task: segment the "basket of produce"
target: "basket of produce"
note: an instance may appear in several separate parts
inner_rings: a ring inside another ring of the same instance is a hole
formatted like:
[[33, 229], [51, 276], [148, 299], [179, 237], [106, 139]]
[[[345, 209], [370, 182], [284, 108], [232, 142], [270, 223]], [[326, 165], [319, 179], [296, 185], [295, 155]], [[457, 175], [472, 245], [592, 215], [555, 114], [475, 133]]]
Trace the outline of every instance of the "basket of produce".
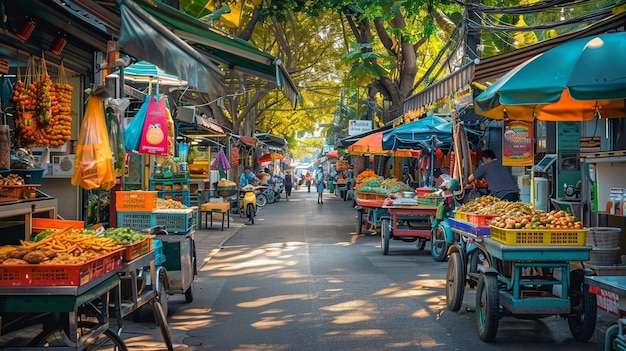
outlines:
[[442, 203], [443, 197], [439, 196], [421, 196], [417, 196], [418, 205], [425, 206], [438, 206]]
[[467, 213], [466, 216], [466, 221], [469, 223], [479, 226], [489, 226], [489, 223], [497, 216], [493, 215], [479, 214], [471, 213]]
[[95, 230], [75, 229], [68, 227], [60, 230], [47, 230], [37, 235], [34, 242], [21, 241], [21, 245], [15, 246], [4, 246], [0, 248], [0, 286], [81, 286], [117, 269], [122, 263], [124, 250], [112, 238], [104, 238], [95, 236]]
[[229, 197], [235, 195], [237, 192], [237, 187], [236, 183], [228, 180], [224, 178], [222, 178], [218, 183], [216, 187], [216, 195], [222, 197]]
[[130, 228], [108, 228], [101, 236], [106, 238], [110, 238], [120, 245], [124, 248], [124, 261], [131, 261], [136, 258], [151, 251], [152, 251], [152, 241], [154, 236], [142, 234]]
[[550, 246], [584, 246], [586, 243], [586, 234], [589, 230], [584, 228], [581, 222], [575, 220], [574, 216], [569, 215], [564, 211], [553, 211], [546, 213], [537, 211], [528, 215], [518, 210], [518, 212], [508, 213], [496, 217], [490, 222], [492, 239], [507, 245]]

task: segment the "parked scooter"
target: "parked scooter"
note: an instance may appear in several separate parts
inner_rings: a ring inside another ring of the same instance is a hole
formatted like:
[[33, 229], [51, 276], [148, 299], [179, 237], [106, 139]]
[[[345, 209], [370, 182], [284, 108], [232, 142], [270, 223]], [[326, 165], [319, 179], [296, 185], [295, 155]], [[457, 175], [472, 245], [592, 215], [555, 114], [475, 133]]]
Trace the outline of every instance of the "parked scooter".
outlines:
[[[254, 218], [257, 212], [257, 208], [264, 206], [267, 202], [267, 198], [262, 194], [260, 192], [264, 191], [268, 188], [265, 186], [256, 186], [248, 185], [241, 188], [240, 191], [244, 195], [239, 197], [239, 213], [241, 217], [245, 214], [251, 224], [254, 224]], [[263, 204], [259, 206], [259, 200]]]

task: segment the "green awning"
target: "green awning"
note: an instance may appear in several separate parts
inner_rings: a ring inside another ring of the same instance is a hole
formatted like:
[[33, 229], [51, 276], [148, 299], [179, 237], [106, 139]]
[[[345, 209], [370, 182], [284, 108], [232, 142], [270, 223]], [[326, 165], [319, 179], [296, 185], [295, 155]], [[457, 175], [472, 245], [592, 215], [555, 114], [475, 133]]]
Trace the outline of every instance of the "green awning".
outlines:
[[[281, 61], [274, 56], [264, 52], [252, 44], [246, 41], [228, 34], [196, 18], [158, 1], [150, 0], [134, 0], [139, 6], [179, 37], [214, 61], [223, 65], [228, 68], [275, 82], [282, 88], [294, 109], [300, 99], [298, 90]], [[121, 2], [130, 2], [130, 0], [121, 0]]]

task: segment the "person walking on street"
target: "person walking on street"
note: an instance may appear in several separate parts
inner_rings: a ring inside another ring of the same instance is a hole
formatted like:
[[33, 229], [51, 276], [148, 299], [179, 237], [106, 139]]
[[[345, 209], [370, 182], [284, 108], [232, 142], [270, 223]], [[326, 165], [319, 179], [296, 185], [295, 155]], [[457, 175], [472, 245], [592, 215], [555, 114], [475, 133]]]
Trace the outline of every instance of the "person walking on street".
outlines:
[[501, 164], [500, 160], [496, 158], [494, 151], [488, 149], [483, 151], [481, 156], [483, 163], [468, 178], [468, 182], [471, 183], [476, 179], [485, 178], [487, 182], [492, 195], [500, 199], [514, 202], [519, 200], [518, 188], [516, 183], [513, 179], [510, 171]]
[[324, 173], [322, 167], [320, 167], [317, 172], [316, 175], [316, 183], [318, 198], [318, 204], [323, 204], [323, 194], [325, 187], [325, 183], [324, 185], [325, 179]]
[[311, 193], [311, 181], [312, 183], [311, 175], [309, 171], [306, 172], [305, 181], [306, 179], [307, 192]]
[[291, 196], [291, 191], [294, 183], [293, 182], [293, 176], [291, 172], [291, 170], [287, 170], [287, 173], [284, 178], [284, 182], [286, 197], [286, 201], [289, 201], [289, 197]]

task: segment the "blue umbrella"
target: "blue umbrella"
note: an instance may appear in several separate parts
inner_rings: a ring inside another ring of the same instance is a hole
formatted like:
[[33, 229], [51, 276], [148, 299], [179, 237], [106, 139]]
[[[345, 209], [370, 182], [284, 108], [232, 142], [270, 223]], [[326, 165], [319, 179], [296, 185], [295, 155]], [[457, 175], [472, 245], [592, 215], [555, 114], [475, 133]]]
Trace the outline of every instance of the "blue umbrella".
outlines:
[[[452, 124], [450, 120], [436, 115], [432, 115], [407, 124], [396, 127], [383, 133], [382, 144], [384, 150], [412, 149], [425, 150], [430, 150], [433, 148], [449, 148], [453, 142]], [[480, 134], [466, 128], [471, 149], [473, 149], [481, 147], [482, 139]]]

